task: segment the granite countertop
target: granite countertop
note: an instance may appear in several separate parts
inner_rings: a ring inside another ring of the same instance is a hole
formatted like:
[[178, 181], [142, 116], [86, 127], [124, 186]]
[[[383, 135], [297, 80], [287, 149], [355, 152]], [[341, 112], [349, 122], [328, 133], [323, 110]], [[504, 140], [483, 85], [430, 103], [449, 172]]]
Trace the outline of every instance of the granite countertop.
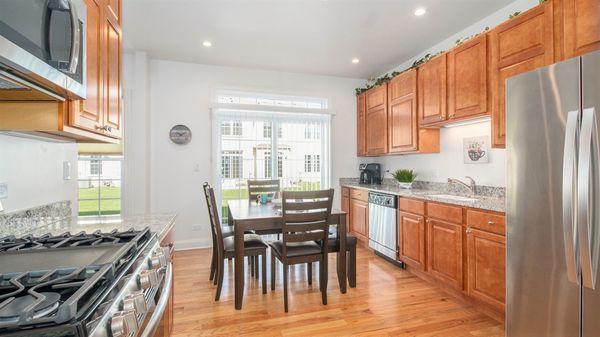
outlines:
[[109, 232], [115, 229], [119, 231], [125, 231], [131, 229], [140, 230], [149, 227], [151, 231], [157, 233], [158, 237], [161, 239], [173, 228], [177, 214], [144, 214], [142, 215], [123, 216], [87, 217], [81, 217], [75, 216], [69, 217], [27, 230], [19, 232], [7, 233], [18, 237], [26, 235], [42, 235], [47, 234], [58, 235], [67, 232], [74, 234], [83, 231], [90, 233], [99, 230], [103, 232]]
[[505, 212], [505, 198], [501, 197], [476, 195], [472, 197], [464, 195], [456, 195], [459, 197], [463, 197], [475, 199], [474, 201], [468, 200], [460, 200], [440, 197], [437, 195], [454, 194], [438, 190], [424, 189], [403, 189], [395, 185], [384, 184], [380, 185], [375, 185], [361, 184], [357, 182], [346, 181], [340, 183], [341, 186], [362, 189], [372, 191], [378, 191], [392, 194], [404, 197], [442, 203], [450, 204], [478, 209], [500, 212]]

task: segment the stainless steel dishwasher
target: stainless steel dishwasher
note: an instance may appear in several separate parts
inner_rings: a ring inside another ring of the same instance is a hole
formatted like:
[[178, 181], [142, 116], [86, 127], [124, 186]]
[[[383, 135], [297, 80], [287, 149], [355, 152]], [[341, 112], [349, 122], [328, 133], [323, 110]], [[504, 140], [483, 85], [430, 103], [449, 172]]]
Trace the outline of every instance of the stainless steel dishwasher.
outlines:
[[376, 192], [369, 192], [369, 247], [381, 254], [396, 261], [397, 255], [397, 197], [394, 195]]

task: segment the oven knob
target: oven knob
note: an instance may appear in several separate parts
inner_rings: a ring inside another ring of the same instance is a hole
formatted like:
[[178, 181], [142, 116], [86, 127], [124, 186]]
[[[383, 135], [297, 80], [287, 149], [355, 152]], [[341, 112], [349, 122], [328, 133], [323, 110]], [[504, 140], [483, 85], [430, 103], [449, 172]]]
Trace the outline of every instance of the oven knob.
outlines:
[[150, 267], [155, 270], [164, 267], [166, 267], [167, 263], [167, 259], [163, 252], [160, 251], [156, 253], [150, 258]]
[[136, 316], [134, 311], [120, 311], [113, 314], [110, 325], [112, 337], [128, 337], [126, 336], [134, 335], [138, 328], [138, 324]]
[[132, 311], [137, 314], [145, 314], [147, 311], [147, 307], [145, 298], [143, 292], [139, 291], [133, 293], [126, 296], [123, 301], [123, 309], [126, 311]]
[[141, 288], [144, 290], [148, 289], [158, 284], [158, 275], [156, 271], [154, 270], [145, 270], [140, 273], [139, 279]]

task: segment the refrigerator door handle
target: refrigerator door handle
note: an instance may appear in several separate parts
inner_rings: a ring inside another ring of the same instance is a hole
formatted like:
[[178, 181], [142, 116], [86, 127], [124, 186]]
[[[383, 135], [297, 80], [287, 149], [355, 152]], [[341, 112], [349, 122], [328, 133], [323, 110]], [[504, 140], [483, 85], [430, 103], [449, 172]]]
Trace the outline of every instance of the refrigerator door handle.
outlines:
[[574, 212], [574, 205], [575, 199], [574, 188], [576, 185], [575, 175], [577, 163], [576, 155], [577, 147], [578, 111], [570, 111], [567, 115], [563, 161], [562, 203], [563, 211], [563, 226], [565, 250], [565, 254], [568, 280], [573, 283], [579, 284], [578, 265], [577, 242], [574, 229], [576, 225], [576, 220]]
[[590, 189], [594, 189], [594, 184], [600, 183], [592, 178], [599, 158], [598, 147], [599, 146], [595, 112], [594, 108], [583, 109], [580, 137], [578, 165], [577, 199], [578, 214], [577, 218], [578, 230], [578, 238], [580, 249], [581, 272], [584, 286], [591, 289], [595, 289], [596, 285], [596, 278], [598, 266], [599, 244], [599, 240], [591, 235], [598, 235], [598, 230], [594, 229], [596, 220], [594, 205], [594, 193], [590, 193]]

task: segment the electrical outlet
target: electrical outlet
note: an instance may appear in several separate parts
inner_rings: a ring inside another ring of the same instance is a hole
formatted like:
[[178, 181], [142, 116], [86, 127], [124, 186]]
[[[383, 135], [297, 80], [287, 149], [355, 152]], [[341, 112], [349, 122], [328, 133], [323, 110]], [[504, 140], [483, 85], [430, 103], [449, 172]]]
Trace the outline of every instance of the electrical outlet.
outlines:
[[7, 199], [8, 197], [8, 184], [6, 183], [0, 183], [0, 199]]
[[191, 227], [192, 231], [201, 231], [203, 226], [201, 225], [194, 225]]

